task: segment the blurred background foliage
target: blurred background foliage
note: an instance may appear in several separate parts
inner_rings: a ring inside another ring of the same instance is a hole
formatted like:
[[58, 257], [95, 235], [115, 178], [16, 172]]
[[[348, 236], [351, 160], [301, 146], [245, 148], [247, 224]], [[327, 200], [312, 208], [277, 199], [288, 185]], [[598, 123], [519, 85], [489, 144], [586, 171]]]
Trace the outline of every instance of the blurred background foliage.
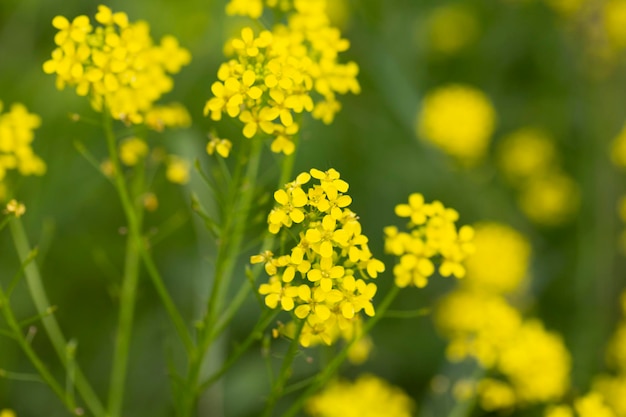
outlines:
[[[506, 223], [529, 237], [533, 250], [529, 295], [523, 307], [526, 315], [541, 317], [547, 328], [561, 333], [573, 356], [573, 386], [581, 392], [587, 391], [593, 375], [604, 370], [604, 347], [619, 317], [618, 297], [626, 282], [618, 241], [622, 227], [616, 209], [626, 176], [610, 163], [609, 148], [626, 120], [626, 80], [623, 33], [607, 30], [603, 16], [605, 1], [511, 0], [478, 1], [332, 0], [333, 17], [352, 47], [343, 57], [359, 63], [362, 94], [342, 98], [343, 108], [331, 126], [307, 120], [296, 162], [296, 172], [335, 167], [350, 184], [350, 193], [374, 253], [391, 265], [391, 258], [383, 256], [383, 226], [397, 223], [392, 209], [414, 191], [459, 210], [463, 225], [488, 220]], [[0, 98], [6, 106], [19, 101], [43, 118], [33, 147], [49, 166], [45, 176], [22, 179], [16, 194], [27, 206], [26, 224], [32, 241], [40, 247], [39, 263], [57, 316], [67, 335], [78, 341], [78, 358], [98, 390], [105, 390], [108, 379], [124, 247], [124, 217], [113, 188], [75, 149], [78, 142], [104, 160], [105, 142], [99, 129], [87, 121], [98, 116], [71, 90], [59, 92], [41, 67], [53, 48], [53, 16], [93, 15], [99, 1], [0, 0]], [[192, 63], [175, 77], [175, 88], [166, 99], [186, 104], [194, 120], [191, 129], [154, 134], [153, 141], [212, 170], [213, 161], [205, 153], [208, 131], [217, 128], [221, 136], [240, 144], [239, 125], [228, 120], [216, 124], [201, 114], [223, 56], [224, 41], [235, 33], [244, 21], [224, 16], [224, 1], [173, 0], [138, 0], [133, 2], [109, 1], [108, 6], [149, 22], [154, 39], [171, 33], [193, 54]], [[191, 182], [183, 188], [167, 183], [162, 175], [154, 180], [160, 208], [145, 219], [150, 228], [164, 236], [153, 249], [169, 288], [190, 323], [198, 317], [209, 282], [214, 241], [190, 209], [191, 192], [206, 202], [207, 189], [194, 172]], [[581, 203], [569, 220], [553, 226], [537, 225], [518, 207], [518, 192], [497, 168], [497, 148], [504, 137], [526, 126], [541, 129], [553, 140], [561, 170], [577, 184]], [[385, 319], [373, 333], [375, 346], [369, 361], [359, 367], [346, 367], [345, 376], [370, 371], [404, 388], [421, 407], [439, 401], [430, 389], [432, 377], [445, 372], [455, 378], [473, 370], [445, 364], [445, 341], [436, 332], [429, 316], [407, 320]], [[433, 88], [460, 83], [482, 90], [493, 103], [497, 120], [486, 159], [472, 167], [464, 166], [416, 136], [416, 120], [422, 97]], [[169, 396], [166, 359], [176, 357], [177, 343], [150, 282], [143, 280], [139, 295], [126, 416], [167, 416], [170, 410], [154, 399]], [[216, 413], [215, 399], [223, 397], [224, 413], [233, 416], [254, 416], [265, 393], [265, 366], [256, 347], [206, 399]], [[20, 417], [36, 416], [35, 410], [47, 409], [50, 417], [65, 415], [53, 394], [43, 384], [0, 380], [0, 407], [14, 408]], [[397, 309], [429, 308], [455, 285], [451, 279], [433, 279], [427, 288], [402, 292]], [[269, 205], [269, 194], [277, 179], [278, 167], [268, 150], [261, 179], [265, 186], [246, 250], [254, 253]], [[251, 329], [259, 310], [252, 298], [221, 345], [224, 352]], [[29, 373], [31, 368], [15, 344], [0, 338], [0, 368]], [[7, 232], [0, 234], [0, 278], [4, 284], [19, 267]], [[35, 313], [25, 288], [21, 286], [14, 301], [19, 316], [27, 317]], [[35, 335], [33, 343], [54, 370], [56, 359], [43, 333]], [[392, 281], [389, 273], [378, 282], [382, 292]], [[310, 351], [313, 361], [322, 360], [328, 351]], [[538, 409], [515, 412], [516, 416], [541, 415]], [[270, 342], [273, 354], [284, 348], [280, 341]], [[72, 112], [82, 116], [81, 123], [69, 120]], [[476, 409], [473, 415], [488, 415]]]

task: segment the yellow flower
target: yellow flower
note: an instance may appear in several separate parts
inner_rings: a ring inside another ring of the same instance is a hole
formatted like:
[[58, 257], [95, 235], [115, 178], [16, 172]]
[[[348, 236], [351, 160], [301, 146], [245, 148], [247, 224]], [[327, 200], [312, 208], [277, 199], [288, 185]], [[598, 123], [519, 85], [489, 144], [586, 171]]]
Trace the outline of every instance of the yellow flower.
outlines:
[[518, 290], [526, 277], [527, 277], [530, 263], [531, 247], [527, 238], [507, 225], [496, 223], [480, 223], [475, 226], [474, 244], [477, 250], [465, 262], [467, 273], [467, 279], [463, 281], [463, 285], [499, 294], [507, 294]]
[[55, 37], [57, 47], [53, 50], [51, 59], [43, 64], [43, 72], [56, 75], [56, 85], [60, 90], [68, 86], [75, 87], [78, 95], [89, 96], [94, 110], [110, 112], [113, 118], [132, 124], [146, 123], [148, 127], [159, 130], [168, 125], [183, 126], [188, 124], [188, 116], [179, 104], [169, 108], [154, 108], [154, 103], [164, 94], [172, 90], [173, 82], [170, 75], [179, 72], [181, 67], [189, 63], [191, 57], [188, 51], [180, 47], [176, 39], [170, 36], [164, 37], [159, 44], [154, 44], [149, 32], [149, 25], [143, 21], [129, 23], [127, 15], [121, 12], [113, 13], [110, 8], [100, 5], [95, 16], [96, 26], [92, 26], [88, 17], [83, 15], [77, 17], [71, 23], [63, 16], [54, 17], [52, 24], [59, 31]]
[[526, 180], [530, 178], [550, 171], [556, 163], [556, 150], [553, 142], [546, 133], [540, 130], [532, 128], [524, 128], [510, 134], [499, 143], [498, 152], [499, 166], [505, 175], [511, 182], [516, 183]]
[[486, 411], [490, 411], [506, 409], [512, 409], [516, 402], [516, 394], [512, 387], [507, 382], [489, 378], [479, 381], [477, 388], [477, 395], [478, 393], [481, 408]]
[[[360, 336], [360, 312], [372, 317], [376, 314], [372, 302], [377, 289], [376, 285], [368, 281], [384, 270], [384, 264], [373, 257], [367, 245], [368, 239], [361, 232], [361, 227], [355, 214], [347, 208], [352, 200], [345, 193], [349, 186], [333, 168], [325, 172], [315, 169], [297, 175], [296, 179], [274, 193], [276, 205], [268, 215], [268, 229], [272, 234], [284, 233], [280, 236], [296, 238], [287, 254], [277, 257], [270, 251], [251, 257], [251, 263], [263, 263], [270, 278], [269, 282], [260, 286], [259, 293], [265, 296], [265, 304], [271, 308], [281, 307], [285, 311], [294, 310], [296, 319], [305, 321], [299, 341], [302, 346], [306, 347], [320, 343], [332, 344], [340, 337], [350, 340]], [[278, 331], [292, 338], [295, 326], [292, 322]], [[320, 183], [311, 184], [312, 178]]]
[[188, 161], [174, 155], [170, 155], [166, 161], [166, 178], [171, 182], [177, 184], [186, 184], [189, 180], [189, 175], [190, 167]]
[[524, 213], [533, 221], [538, 224], [549, 226], [556, 226], [570, 221], [577, 213], [580, 202], [580, 197], [578, 185], [568, 176], [559, 172], [550, 172], [543, 176], [533, 178], [524, 185], [519, 197], [519, 204]]
[[359, 377], [353, 382], [341, 380], [331, 382], [318, 394], [310, 398], [306, 406], [306, 412], [314, 417], [410, 417], [414, 408], [414, 404], [410, 397], [399, 388], [391, 385], [387, 382], [375, 376], [366, 374]]
[[447, 5], [439, 7], [432, 12], [428, 19], [427, 25], [429, 45], [438, 52], [446, 54], [453, 54], [459, 51], [476, 40], [479, 31], [478, 22], [475, 16], [466, 7], [455, 5]]
[[12, 410], [6, 409], [2, 409], [4, 410], [0, 410], [0, 417], [16, 417], [16, 415]]
[[232, 148], [232, 143], [227, 139], [221, 139], [216, 137], [212, 137], [208, 143], [206, 149], [208, 154], [213, 155], [216, 151], [219, 156], [227, 159], [229, 155]]
[[38, 156], [34, 154], [32, 147], [32, 143], [34, 139], [34, 130], [40, 126], [41, 120], [38, 115], [28, 113], [26, 107], [18, 103], [13, 104], [8, 112], [3, 112], [3, 105], [0, 100], [0, 185], [6, 189], [4, 179], [9, 171], [16, 171], [21, 175], [25, 176], [32, 175], [43, 175], [46, 170], [46, 165]]
[[545, 414], [543, 415], [546, 417], [574, 417], [573, 411], [572, 410], [569, 406], [565, 405], [559, 405], [557, 406], [552, 406], [547, 409]]
[[136, 137], [132, 137], [124, 140], [120, 143], [119, 148], [119, 156], [122, 163], [128, 166], [134, 166], [147, 155], [149, 150], [148, 146], [145, 141]]
[[472, 87], [460, 85], [449, 85], [430, 92], [424, 98], [418, 118], [417, 131], [420, 138], [430, 142], [448, 154], [466, 164], [475, 164], [483, 157], [488, 147], [496, 122], [496, 116], [494, 108], [487, 96], [480, 91]]
[[615, 415], [610, 408], [605, 405], [603, 397], [599, 394], [594, 392], [591, 392], [584, 396], [574, 401], [574, 405], [579, 417], [615, 417]]
[[609, 0], [604, 3], [603, 16], [603, 21], [607, 36], [612, 46], [618, 49], [622, 49], [626, 48], [626, 0]]
[[455, 222], [458, 218], [458, 214], [454, 209], [446, 208], [438, 201], [426, 204], [421, 194], [415, 193], [409, 196], [408, 204], [400, 204], [396, 206], [395, 212], [400, 218], [410, 218], [408, 225], [410, 232], [399, 232], [395, 226], [385, 227], [385, 251], [399, 257], [399, 261], [394, 267], [395, 284], [402, 288], [411, 285], [421, 288], [427, 285], [428, 279], [436, 270], [432, 258], [441, 257], [442, 261], [438, 272], [443, 276], [455, 276], [459, 278], [464, 277], [466, 272], [463, 265], [465, 258], [475, 250], [472, 242], [474, 231], [470, 226], [464, 226], [457, 230]]
[[602, 375], [596, 378], [593, 383], [593, 390], [601, 394], [603, 397], [606, 403], [615, 413], [617, 417], [626, 417], [626, 397], [624, 394], [626, 391], [626, 373], [622, 373], [617, 376]]
[[585, 3], [584, 0], [545, 0], [548, 6], [557, 12], [565, 17], [568, 17], [573, 15], [580, 11], [580, 10]]
[[613, 139], [611, 150], [611, 157], [614, 164], [621, 168], [626, 168], [626, 124], [614, 140]]

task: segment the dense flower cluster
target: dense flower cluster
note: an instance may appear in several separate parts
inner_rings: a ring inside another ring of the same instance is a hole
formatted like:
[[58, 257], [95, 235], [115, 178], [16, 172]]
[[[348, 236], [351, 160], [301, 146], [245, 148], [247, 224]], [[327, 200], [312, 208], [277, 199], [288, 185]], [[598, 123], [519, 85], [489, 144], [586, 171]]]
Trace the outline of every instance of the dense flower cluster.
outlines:
[[446, 353], [449, 359], [456, 362], [472, 357], [483, 367], [499, 377], [488, 377], [476, 383], [475, 392], [483, 409], [490, 411], [559, 400], [569, 388], [570, 356], [560, 336], [545, 329], [539, 320], [523, 320], [521, 313], [503, 296], [519, 292], [528, 273], [530, 253], [530, 245], [524, 236], [507, 226], [495, 223], [484, 223], [476, 226], [475, 241], [476, 253], [467, 259], [467, 277], [460, 282], [459, 288], [448, 294], [440, 301], [435, 314], [435, 323], [440, 332], [450, 341]]
[[470, 226], [464, 226], [457, 230], [455, 222], [459, 219], [458, 213], [453, 209], [444, 207], [440, 201], [425, 203], [423, 196], [417, 193], [409, 195], [409, 203], [396, 205], [395, 212], [399, 217], [409, 219], [408, 227], [410, 232], [400, 232], [396, 226], [389, 226], [385, 228], [385, 251], [399, 257], [399, 261], [394, 267], [395, 284], [402, 288], [411, 285], [421, 288], [427, 285], [429, 277], [436, 272], [434, 259], [443, 259], [438, 270], [443, 277], [453, 276], [463, 278], [466, 272], [463, 262], [474, 249], [472, 242], [474, 231]]
[[399, 388], [391, 385], [387, 382], [373, 375], [362, 375], [353, 382], [340, 380], [330, 383], [318, 394], [312, 397], [307, 403], [306, 410], [309, 415], [317, 417], [410, 417], [414, 408], [414, 404], [410, 397]]
[[474, 243], [477, 249], [466, 261], [467, 276], [462, 284], [467, 287], [480, 289], [496, 294], [509, 294], [518, 290], [528, 273], [531, 251], [531, 246], [526, 237], [509, 226], [493, 222], [480, 223], [475, 226], [475, 232]]
[[420, 112], [418, 116], [417, 131], [419, 137], [430, 142], [461, 162], [467, 164], [475, 164], [483, 157], [486, 152], [494, 130], [496, 121], [496, 114], [492, 103], [484, 93], [472, 87], [461, 85], [449, 85], [437, 89], [427, 94], [422, 103]]
[[[274, 26], [271, 30], [256, 32], [250, 27], [243, 28], [240, 37], [230, 40], [226, 47], [234, 57], [220, 67], [217, 75], [219, 80], [211, 86], [213, 97], [207, 101], [204, 111], [214, 120], [220, 120], [223, 114], [239, 119], [244, 125], [242, 134], [249, 139], [262, 134], [274, 137], [270, 148], [277, 153], [292, 154], [296, 148], [292, 139], [300, 128], [294, 116], [304, 112], [312, 113], [313, 117], [329, 124], [341, 107], [337, 99], [337, 94], [360, 93], [360, 87], [357, 80], [358, 66], [353, 62], [342, 64], [338, 62], [338, 55], [349, 48], [349, 42], [341, 37], [339, 30], [330, 26], [330, 22], [325, 10], [326, 0], [295, 0], [291, 2], [267, 2], [277, 8], [279, 3], [287, 10], [287, 23]], [[231, 14], [245, 14], [257, 19], [262, 12], [263, 5], [261, 1], [238, 0], [227, 4], [227, 11]]]
[[88, 16], [80, 15], [71, 21], [62, 16], [56, 16], [51, 23], [58, 31], [54, 39], [57, 46], [52, 53], [52, 58], [44, 63], [43, 68], [47, 74], [57, 74], [56, 84], [59, 89], [69, 86], [75, 87], [78, 95], [90, 97], [92, 106], [98, 111], [109, 111], [113, 118], [136, 124], [144, 123], [157, 130], [170, 125], [184, 125], [188, 123], [188, 114], [182, 106], [154, 109], [154, 103], [173, 88], [173, 82], [169, 74], [178, 73], [183, 66], [189, 63], [191, 57], [187, 50], [181, 47], [173, 36], [164, 36], [158, 45], [154, 44], [146, 21], [129, 22], [127, 14], [120, 12], [113, 13], [108, 7], [100, 5], [95, 16], [96, 27], [92, 25]]
[[[333, 168], [325, 172], [313, 168], [309, 173], [302, 173], [293, 181], [274, 193], [274, 198], [277, 204], [268, 217], [269, 231], [274, 234], [281, 232], [296, 239], [288, 254], [276, 256], [270, 251], [251, 257], [251, 263], [264, 263], [265, 270], [270, 277], [268, 282], [260, 286], [259, 291], [265, 298], [265, 304], [272, 309], [279, 307], [285, 311], [292, 311], [298, 320], [305, 320], [299, 341], [305, 347], [321, 342], [330, 345], [341, 336], [358, 336], [359, 314], [362, 310], [367, 316], [374, 316], [375, 312], [372, 301], [377, 289], [376, 285], [368, 280], [384, 270], [384, 264], [373, 257], [368, 247], [368, 238], [363, 234], [358, 218], [348, 207], [352, 200], [347, 194], [348, 185]], [[290, 334], [294, 325], [283, 328], [285, 334]], [[319, 182], [313, 186], [309, 184], [312, 178]]]
[[42, 159], [35, 155], [32, 149], [32, 143], [34, 139], [34, 130], [40, 126], [41, 122], [40, 117], [27, 111], [26, 107], [21, 104], [16, 103], [12, 105], [9, 111], [3, 113], [3, 104], [0, 100], [0, 200], [5, 199], [5, 185], [4, 180], [8, 171], [16, 170], [20, 175], [42, 175], [46, 171], [46, 166]]
[[578, 210], [580, 196], [578, 186], [570, 176], [563, 172], [557, 157], [556, 148], [553, 141], [546, 132], [533, 128], [523, 128], [512, 133], [503, 139], [498, 150], [499, 165], [506, 178], [519, 192], [519, 205], [523, 212], [535, 223], [548, 226], [556, 226], [571, 220]]

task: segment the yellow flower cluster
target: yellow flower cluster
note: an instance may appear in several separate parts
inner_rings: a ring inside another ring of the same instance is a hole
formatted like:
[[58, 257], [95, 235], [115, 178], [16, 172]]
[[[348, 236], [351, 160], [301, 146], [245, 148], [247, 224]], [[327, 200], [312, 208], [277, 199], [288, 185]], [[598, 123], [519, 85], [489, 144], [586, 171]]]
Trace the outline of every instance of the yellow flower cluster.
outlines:
[[539, 320], [524, 320], [521, 314], [504, 296], [518, 291], [529, 271], [530, 246], [526, 238], [508, 226], [495, 223], [485, 223], [476, 225], [474, 242], [476, 246], [476, 252], [466, 260], [467, 276], [460, 283], [459, 288], [446, 295], [440, 302], [435, 313], [435, 323], [440, 332], [450, 341], [446, 353], [450, 360], [456, 362], [472, 357], [484, 368], [491, 372], [499, 378], [485, 378], [477, 383], [475, 392], [483, 409], [490, 411], [558, 400], [565, 393], [569, 386], [570, 356], [559, 335], [546, 331]]
[[399, 388], [391, 385], [387, 382], [373, 375], [366, 374], [359, 377], [353, 382], [341, 380], [335, 381], [327, 385], [321, 392], [310, 399], [306, 406], [307, 413], [313, 417], [411, 417], [415, 406], [411, 398]]
[[227, 159], [229, 155], [232, 148], [232, 142], [227, 139], [219, 139], [221, 138], [211, 136], [206, 148], [208, 154], [212, 155], [216, 153], [220, 156]]
[[56, 84], [59, 89], [69, 86], [75, 87], [79, 96], [90, 96], [92, 106], [98, 111], [108, 111], [116, 119], [135, 124], [145, 123], [150, 127], [160, 130], [171, 123], [179, 125], [188, 123], [188, 116], [182, 106], [154, 109], [154, 104], [162, 95], [172, 90], [173, 82], [169, 74], [178, 73], [182, 67], [190, 62], [191, 57], [187, 50], [180, 47], [177, 40], [171, 36], [162, 37], [160, 44], [155, 45], [150, 35], [148, 23], [142, 21], [129, 22], [127, 14], [120, 12], [113, 13], [110, 8], [100, 5], [95, 16], [95, 28], [87, 15], [81, 15], [70, 21], [62, 16], [56, 16], [51, 23], [58, 31], [54, 39], [57, 46], [52, 53], [52, 58], [44, 63], [43, 70], [49, 74], [57, 74]]
[[[296, 149], [292, 138], [301, 128], [293, 116], [306, 112], [328, 124], [332, 122], [334, 116], [341, 106], [337, 99], [337, 94], [360, 93], [360, 87], [357, 80], [358, 66], [353, 62], [342, 64], [338, 62], [338, 55], [349, 48], [349, 42], [341, 37], [339, 30], [330, 26], [329, 19], [325, 12], [326, 0], [294, 0], [289, 8], [286, 24], [278, 24], [271, 30], [264, 30], [257, 33], [250, 27], [243, 28], [240, 37], [230, 40], [226, 48], [235, 56], [220, 67], [217, 75], [219, 80], [210, 87], [214, 96], [207, 101], [204, 112], [214, 120], [220, 120], [223, 114], [239, 119], [244, 125], [243, 134], [248, 138], [266, 135], [273, 138], [271, 149], [277, 153], [291, 154]], [[242, 0], [230, 2], [226, 9], [232, 14], [247, 14], [255, 18], [259, 16], [263, 6], [261, 1]]]
[[549, 407], [544, 415], [546, 417], [616, 417], [616, 415], [605, 403], [603, 397], [599, 394], [592, 391], [582, 397], [576, 399], [574, 402], [573, 408], [567, 405], [560, 405]]
[[455, 54], [476, 40], [479, 33], [479, 25], [475, 15], [466, 7], [454, 4], [442, 6], [435, 9], [429, 17], [427, 25], [427, 33], [429, 46], [437, 52], [448, 55]]
[[498, 150], [498, 157], [499, 167], [512, 185], [519, 190], [519, 205], [523, 212], [535, 223], [547, 226], [556, 226], [571, 220], [578, 210], [579, 202], [579, 190], [577, 184], [566, 174], [562, 170], [558, 161], [556, 149], [553, 141], [546, 133], [541, 130], [533, 128], [523, 128], [512, 133], [503, 139]]
[[28, 112], [25, 106], [17, 103], [13, 104], [8, 112], [3, 112], [3, 104], [0, 100], [0, 200], [4, 199], [5, 185], [5, 178], [8, 171], [15, 170], [21, 175], [41, 175], [45, 173], [46, 166], [42, 159], [35, 155], [32, 148], [32, 143], [34, 139], [34, 130], [40, 126], [41, 120], [39, 116]]
[[[346, 333], [357, 336], [361, 310], [370, 317], [376, 314], [372, 302], [377, 289], [375, 284], [367, 281], [385, 270], [384, 264], [373, 257], [368, 247], [368, 238], [364, 235], [356, 214], [348, 208], [352, 200], [347, 193], [348, 185], [333, 168], [325, 172], [312, 168], [309, 173], [302, 173], [293, 181], [274, 193], [274, 198], [277, 204], [268, 217], [269, 231], [275, 235], [282, 230], [286, 236], [298, 237], [288, 254], [276, 256], [269, 251], [252, 257], [251, 263], [264, 263], [265, 270], [270, 277], [268, 282], [260, 286], [259, 293], [265, 297], [265, 304], [272, 309], [279, 307], [285, 311], [293, 311], [296, 319], [305, 320], [299, 341], [305, 347], [322, 342], [329, 345]], [[308, 185], [313, 177], [319, 184]], [[284, 333], [288, 335], [291, 330], [287, 327]]]
[[593, 384], [594, 391], [602, 395], [607, 404], [614, 412], [615, 417], [626, 417], [626, 382], [626, 290], [622, 295], [621, 299], [622, 303], [622, 319], [618, 325], [616, 330], [609, 343], [606, 353], [606, 360], [608, 367], [611, 372], [600, 376], [596, 378]]
[[459, 217], [458, 213], [453, 209], [444, 207], [440, 201], [425, 203], [423, 196], [417, 193], [409, 195], [408, 204], [400, 204], [395, 207], [395, 213], [400, 217], [409, 219], [408, 227], [409, 232], [400, 232], [396, 226], [389, 226], [385, 228], [385, 251], [399, 257], [399, 261], [393, 268], [396, 286], [403, 287], [411, 285], [422, 288], [427, 285], [429, 277], [435, 273], [436, 269], [433, 260], [440, 257], [442, 261], [438, 268], [439, 274], [445, 277], [452, 276], [463, 278], [466, 272], [463, 262], [474, 250], [474, 246], [472, 242], [474, 231], [470, 226], [463, 226], [458, 231], [455, 223]]
[[496, 294], [509, 294], [519, 289], [528, 273], [531, 251], [531, 247], [527, 238], [509, 226], [493, 222], [475, 224], [475, 232], [474, 243], [476, 247], [475, 253], [466, 260], [467, 278], [461, 283], [465, 286], [490, 292]]
[[429, 92], [423, 100], [418, 117], [417, 128], [417, 133], [420, 138], [430, 142], [448, 154], [465, 164], [470, 165], [478, 163], [486, 152], [494, 130], [496, 121], [496, 115], [494, 107], [488, 97], [482, 92], [472, 87], [461, 85], [449, 85]]

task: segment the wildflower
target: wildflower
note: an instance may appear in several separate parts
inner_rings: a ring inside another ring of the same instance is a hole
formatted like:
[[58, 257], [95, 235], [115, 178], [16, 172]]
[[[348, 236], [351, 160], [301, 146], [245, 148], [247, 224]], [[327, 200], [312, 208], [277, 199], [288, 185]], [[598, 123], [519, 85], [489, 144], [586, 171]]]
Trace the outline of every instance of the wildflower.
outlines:
[[477, 250], [466, 261], [467, 279], [463, 281], [463, 285], [499, 294], [512, 293], [518, 289], [528, 274], [531, 252], [531, 248], [527, 238], [512, 228], [503, 224], [495, 223], [482, 223], [475, 226], [474, 244]]
[[619, 325], [612, 337], [607, 348], [607, 361], [610, 366], [626, 374], [626, 322], [622, 321]]
[[341, 380], [331, 382], [318, 394], [310, 398], [306, 405], [306, 412], [313, 417], [378, 417], [382, 416], [393, 417], [410, 417], [414, 408], [414, 404], [410, 397], [400, 389], [377, 377], [372, 375], [365, 374], [360, 376], [353, 382]]
[[476, 40], [479, 30], [477, 19], [468, 8], [455, 5], [453, 6], [446, 5], [435, 9], [428, 18], [428, 39], [430, 47], [436, 51], [445, 54], [453, 54], [458, 52]]
[[449, 85], [428, 93], [424, 99], [418, 117], [417, 131], [419, 137], [430, 142], [448, 154], [464, 163], [475, 164], [486, 152], [496, 121], [495, 111], [490, 101], [484, 93], [472, 87], [460, 85]]
[[4, 410], [0, 410], [0, 417], [16, 417], [16, 415], [12, 410], [6, 409], [2, 409]]
[[148, 211], [152, 212], [157, 210], [159, 204], [157, 196], [154, 193], [150, 192], [148, 193], [147, 193], [143, 196], [142, 201], [144, 208]]
[[25, 106], [17, 103], [13, 104], [8, 112], [3, 112], [3, 105], [0, 100], [0, 186], [5, 189], [5, 178], [9, 171], [16, 171], [21, 175], [25, 176], [32, 175], [43, 175], [46, 170], [46, 165], [38, 156], [34, 154], [32, 147], [32, 143], [34, 139], [34, 130], [40, 126], [42, 120], [36, 115], [28, 112]]
[[624, 392], [626, 392], [626, 373], [622, 372], [619, 376], [602, 375], [596, 378], [593, 383], [593, 391], [601, 394], [607, 404], [615, 413], [616, 417], [622, 417], [626, 416], [626, 396], [624, 396]]
[[[203, 112], [214, 120], [220, 120], [224, 114], [232, 118], [238, 118], [243, 124], [243, 135], [248, 138], [267, 136], [272, 138], [271, 151], [288, 155], [295, 151], [294, 136], [299, 132], [300, 126], [296, 119], [296, 115], [306, 112], [326, 123], [332, 122], [335, 114], [341, 108], [336, 97], [341, 94], [361, 92], [356, 78], [359, 66], [352, 62], [342, 64], [338, 62], [338, 54], [349, 48], [349, 43], [340, 37], [340, 32], [331, 26], [325, 11], [326, 0], [306, 1], [296, 0], [292, 2], [267, 2], [268, 6], [280, 9], [287, 14], [286, 24], [276, 24], [271, 30], [254, 31], [252, 27], [244, 27], [239, 36], [227, 42], [227, 49], [233, 57], [218, 69], [218, 80], [210, 87], [213, 94], [206, 104]], [[262, 0], [232, 0], [227, 5], [227, 15], [246, 15], [256, 19], [262, 14], [264, 6]]]
[[229, 155], [232, 148], [232, 142], [227, 139], [221, 139], [216, 137], [212, 137], [208, 143], [206, 149], [208, 154], [213, 155], [216, 151], [219, 156], [227, 159]]
[[[263, 263], [270, 278], [269, 282], [261, 285], [258, 292], [265, 296], [265, 304], [271, 308], [281, 307], [285, 311], [293, 311], [296, 319], [305, 321], [299, 341], [304, 348], [319, 343], [332, 344], [341, 337], [348, 340], [361, 337], [359, 332], [361, 312], [370, 317], [376, 315], [372, 302], [377, 289], [376, 285], [368, 281], [384, 270], [384, 264], [373, 257], [367, 245], [368, 239], [361, 232], [361, 227], [356, 216], [348, 207], [351, 200], [347, 194], [348, 183], [341, 179], [339, 172], [333, 169], [324, 172], [316, 169], [298, 175], [296, 179], [274, 193], [275, 206], [268, 215], [268, 228], [270, 233], [296, 237], [290, 249], [282, 256], [268, 251], [251, 257], [251, 263]], [[282, 334], [292, 337], [295, 326], [292, 321], [281, 329]]]
[[121, 142], [119, 148], [119, 156], [122, 163], [128, 166], [134, 166], [147, 155], [149, 150], [148, 146], [145, 141], [136, 137], [131, 137]]
[[526, 215], [534, 222], [542, 225], [551, 226], [562, 224], [572, 219], [578, 209], [580, 202], [580, 198], [578, 185], [568, 176], [559, 172], [550, 172], [543, 176], [537, 177], [529, 181], [524, 185], [519, 198], [519, 202], [520, 206]]
[[502, 171], [509, 180], [514, 183], [519, 183], [529, 179], [536, 175], [550, 171], [556, 163], [556, 150], [553, 142], [546, 133], [540, 130], [532, 128], [524, 128], [509, 134], [498, 146], [499, 165]]
[[188, 124], [188, 115], [179, 104], [163, 108], [155, 107], [155, 102], [164, 94], [172, 89], [173, 83], [169, 74], [175, 74], [190, 61], [190, 53], [178, 45], [178, 41], [171, 36], [164, 36], [158, 45], [153, 42], [146, 22], [129, 22], [126, 14], [121, 12], [113, 13], [107, 6], [99, 5], [93, 26], [88, 16], [80, 15], [71, 22], [63, 16], [56, 16], [52, 23], [59, 31], [55, 37], [57, 47], [53, 50], [51, 59], [43, 64], [44, 73], [56, 74], [56, 88], [75, 87], [78, 95], [90, 97], [94, 110], [110, 112], [111, 116], [128, 124], [144, 124], [158, 131], [169, 125], [179, 126]]
[[513, 408], [516, 402], [516, 394], [512, 387], [506, 382], [490, 378], [485, 378], [478, 383], [477, 388], [477, 393], [479, 397], [481, 408], [486, 411], [492, 411]]
[[622, 0], [610, 0], [604, 3], [603, 12], [603, 21], [605, 30], [609, 41], [615, 49], [622, 49], [626, 48], [626, 1]]
[[188, 161], [174, 155], [169, 155], [166, 161], [166, 178], [171, 182], [177, 184], [186, 184], [189, 180], [189, 175], [190, 167]]
[[442, 257], [442, 262], [439, 268], [439, 273], [443, 276], [455, 276], [460, 279], [465, 276], [464, 260], [474, 249], [472, 242], [473, 236], [473, 229], [468, 226], [464, 226], [457, 230], [455, 223], [458, 218], [458, 214], [455, 210], [445, 207], [438, 201], [426, 204], [422, 195], [416, 193], [410, 195], [408, 204], [401, 204], [396, 206], [395, 211], [400, 218], [410, 218], [409, 225], [410, 232], [400, 232], [396, 226], [385, 227], [385, 251], [399, 257], [399, 261], [394, 268], [395, 284], [401, 287], [412, 285], [422, 288], [427, 285], [428, 279], [436, 271], [433, 258]]
[[575, 400], [574, 407], [576, 410], [579, 417], [615, 417], [615, 415], [610, 408], [609, 408], [604, 404], [604, 400], [600, 394], [594, 392], [590, 392], [585, 396]]
[[21, 217], [25, 212], [26, 208], [24, 204], [19, 202], [14, 199], [11, 199], [7, 204], [5, 209], [5, 213], [14, 215], [17, 218]]

